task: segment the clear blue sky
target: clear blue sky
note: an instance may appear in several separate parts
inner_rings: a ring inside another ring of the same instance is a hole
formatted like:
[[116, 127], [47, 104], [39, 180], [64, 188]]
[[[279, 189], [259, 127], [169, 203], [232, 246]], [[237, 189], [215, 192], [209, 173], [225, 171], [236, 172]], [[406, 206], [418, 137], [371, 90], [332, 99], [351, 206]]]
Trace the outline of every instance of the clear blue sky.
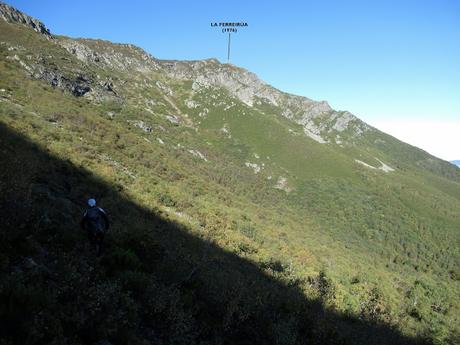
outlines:
[[[284, 91], [302, 95], [318, 100], [326, 100], [336, 109], [350, 111], [366, 121], [376, 125], [385, 121], [430, 121], [452, 123], [460, 123], [460, 0], [393, 0], [255, 1], [246, 0], [198, 1], [101, 1], [6, 0], [8, 3], [43, 21], [53, 33], [77, 37], [99, 38], [136, 44], [158, 58], [171, 59], [200, 59], [213, 57], [226, 61], [226, 35], [210, 27], [210, 21], [246, 21], [250, 26], [232, 36], [232, 63], [246, 68], [258, 74], [263, 80]], [[460, 142], [445, 144], [460, 147]]]

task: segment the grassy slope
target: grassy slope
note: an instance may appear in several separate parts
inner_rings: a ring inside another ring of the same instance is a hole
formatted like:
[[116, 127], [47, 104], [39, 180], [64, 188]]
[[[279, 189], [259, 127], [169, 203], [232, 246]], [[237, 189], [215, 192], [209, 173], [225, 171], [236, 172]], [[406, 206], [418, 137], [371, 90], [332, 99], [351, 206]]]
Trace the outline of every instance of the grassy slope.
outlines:
[[[236, 106], [227, 112], [215, 106], [204, 120], [182, 104], [190, 92], [190, 84], [167, 80], [161, 75], [149, 76], [168, 83], [175, 89], [174, 101], [183, 113], [187, 112], [197, 128], [171, 125], [163, 115], [176, 112], [155, 88], [134, 88], [134, 83], [143, 80], [141, 75], [118, 75], [128, 81], [123, 87], [131, 101], [124, 104], [98, 104], [76, 98], [26, 77], [19, 65], [4, 58], [10, 54], [2, 45], [0, 88], [6, 89], [1, 104], [1, 122], [44, 146], [56, 157], [93, 172], [136, 202], [177, 221], [187, 224], [189, 231], [263, 267], [272, 262], [279, 262], [283, 273], [279, 279], [293, 280], [314, 277], [324, 268], [335, 284], [335, 296], [326, 302], [339, 310], [396, 323], [407, 333], [425, 332], [442, 342], [454, 337], [458, 323], [458, 242], [460, 191], [458, 177], [448, 169], [449, 179], [418, 168], [413, 157], [413, 149], [396, 143], [390, 136], [384, 139], [392, 145], [382, 148], [370, 143], [376, 138], [367, 138], [366, 145], [343, 149], [337, 146], [321, 145], [302, 135], [293, 135], [289, 129], [301, 134], [301, 129], [280, 116], [250, 109], [235, 100]], [[72, 56], [29, 30], [0, 22], [1, 40], [24, 46], [28, 50], [52, 56], [47, 63], [54, 63], [61, 69], [87, 68]], [[398, 169], [389, 175], [356, 165], [354, 157], [375, 165], [374, 156]], [[135, 106], [139, 93], [158, 101], [151, 114]], [[288, 195], [272, 187], [279, 176], [285, 176], [294, 190]], [[125, 121], [141, 119], [155, 126], [153, 134], [145, 133]], [[374, 300], [376, 292], [382, 305], [376, 315], [370, 315], [365, 303]], [[219, 92], [218, 100], [230, 101], [224, 91], [211, 91], [202, 95], [194, 95], [199, 102], [208, 102], [212, 92]], [[265, 169], [257, 176], [243, 163], [264, 161]], [[188, 149], [199, 150], [208, 158], [206, 162], [189, 154]], [[313, 297], [317, 292], [305, 281], [305, 293]], [[226, 123], [233, 138], [227, 138], [220, 130]], [[108, 110], [116, 113], [114, 120], [107, 117]], [[107, 197], [108, 208], [116, 208]], [[97, 70], [90, 73], [114, 74]], [[26, 56], [27, 52], [17, 51], [18, 55]], [[157, 143], [160, 137], [166, 144]]]

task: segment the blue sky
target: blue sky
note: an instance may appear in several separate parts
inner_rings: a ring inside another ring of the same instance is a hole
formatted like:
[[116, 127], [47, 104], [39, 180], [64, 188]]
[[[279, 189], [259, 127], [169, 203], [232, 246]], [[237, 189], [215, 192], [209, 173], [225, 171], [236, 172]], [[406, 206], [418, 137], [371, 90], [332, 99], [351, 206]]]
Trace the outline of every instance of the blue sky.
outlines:
[[326, 100], [337, 110], [348, 110], [369, 123], [405, 141], [418, 146], [444, 159], [460, 159], [460, 0], [454, 0], [382, 0], [266, 1], [231, 0], [221, 1], [101, 1], [6, 0], [8, 3], [43, 21], [53, 33], [77, 37], [99, 38], [136, 44], [160, 59], [200, 59], [213, 57], [226, 61], [227, 36], [209, 26], [212, 21], [247, 21], [249, 26], [232, 36], [232, 63], [249, 69], [270, 84], [284, 91], [302, 95], [317, 100]]

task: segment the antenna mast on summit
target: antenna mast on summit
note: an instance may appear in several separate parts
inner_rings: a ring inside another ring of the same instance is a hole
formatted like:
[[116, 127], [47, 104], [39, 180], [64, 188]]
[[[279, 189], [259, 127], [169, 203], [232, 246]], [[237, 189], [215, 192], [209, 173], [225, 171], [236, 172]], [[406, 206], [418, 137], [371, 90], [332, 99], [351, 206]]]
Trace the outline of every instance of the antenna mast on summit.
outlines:
[[230, 54], [231, 38], [231, 34], [229, 31], [228, 38], [228, 48], [227, 59], [227, 63], [229, 63], [230, 59]]
[[211, 27], [215, 28], [216, 27], [220, 28], [222, 33], [228, 33], [227, 55], [227, 63], [231, 62], [230, 61], [231, 45], [231, 33], [237, 33], [240, 28], [248, 27], [248, 23], [246, 22], [211, 22]]

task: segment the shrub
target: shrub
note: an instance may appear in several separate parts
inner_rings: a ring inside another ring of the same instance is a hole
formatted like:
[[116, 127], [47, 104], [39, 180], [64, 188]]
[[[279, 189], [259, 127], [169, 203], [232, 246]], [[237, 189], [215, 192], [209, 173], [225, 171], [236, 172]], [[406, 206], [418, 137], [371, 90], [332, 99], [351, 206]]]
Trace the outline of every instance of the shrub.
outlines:
[[275, 259], [270, 259], [269, 261], [265, 262], [262, 263], [261, 266], [263, 269], [268, 269], [274, 272], [283, 273], [287, 269], [288, 265], [279, 260]]
[[325, 270], [321, 270], [316, 277], [309, 277], [308, 280], [310, 286], [314, 288], [323, 300], [331, 300], [335, 298], [335, 286], [330, 278], [326, 274]]
[[113, 248], [110, 252], [103, 257], [102, 263], [106, 268], [109, 274], [112, 274], [119, 271], [128, 270], [133, 270], [140, 269], [142, 265], [139, 259], [135, 253], [131, 249]]
[[390, 315], [388, 309], [385, 305], [383, 299], [382, 293], [380, 291], [377, 287], [373, 287], [368, 293], [366, 298], [361, 302], [360, 306], [361, 312], [360, 310], [361, 317], [368, 320], [377, 321], [381, 321], [390, 322]]

